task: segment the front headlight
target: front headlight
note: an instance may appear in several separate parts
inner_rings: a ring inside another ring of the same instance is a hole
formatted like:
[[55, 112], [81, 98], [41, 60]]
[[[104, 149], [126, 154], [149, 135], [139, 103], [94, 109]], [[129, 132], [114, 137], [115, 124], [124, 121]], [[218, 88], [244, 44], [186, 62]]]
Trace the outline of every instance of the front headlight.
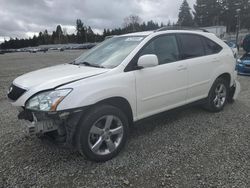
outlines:
[[56, 109], [58, 105], [72, 90], [73, 89], [64, 89], [60, 90], [56, 90], [43, 92], [36, 95], [28, 100], [25, 107], [28, 109], [32, 110], [47, 111], [56, 111]]

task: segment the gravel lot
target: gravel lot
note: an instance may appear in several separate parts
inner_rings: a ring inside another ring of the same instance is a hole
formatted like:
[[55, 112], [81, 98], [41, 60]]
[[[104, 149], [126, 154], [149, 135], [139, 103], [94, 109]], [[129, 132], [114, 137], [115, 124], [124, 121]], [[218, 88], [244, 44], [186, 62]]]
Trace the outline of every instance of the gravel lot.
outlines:
[[206, 112], [197, 107], [191, 107], [161, 114], [138, 123], [132, 128], [129, 140], [124, 150], [114, 159], [105, 163], [95, 163], [87, 161], [76, 152], [56, 145], [46, 140], [25, 137], [17, 117], [17, 111], [8, 102], [5, 96], [8, 88], [14, 78], [24, 73], [51, 65], [68, 62], [81, 54], [81, 51], [54, 52], [30, 54], [26, 53], [19, 53], [0, 55], [0, 187], [186, 187], [239, 187], [250, 187], [250, 86], [250, 77], [239, 77], [242, 88], [239, 98], [233, 105], [227, 105], [223, 112], [214, 114]]

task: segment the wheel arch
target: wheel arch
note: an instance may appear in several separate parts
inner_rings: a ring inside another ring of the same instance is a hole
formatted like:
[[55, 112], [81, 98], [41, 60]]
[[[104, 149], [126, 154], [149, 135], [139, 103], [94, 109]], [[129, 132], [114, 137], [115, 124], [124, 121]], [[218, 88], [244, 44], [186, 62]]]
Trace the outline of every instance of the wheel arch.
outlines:
[[128, 119], [129, 123], [129, 125], [132, 125], [133, 123], [133, 112], [130, 104], [127, 99], [126, 99], [122, 97], [112, 97], [105, 99], [98, 102], [93, 105], [97, 105], [106, 104], [111, 105], [118, 108], [124, 112]]
[[228, 73], [224, 73], [220, 75], [215, 79], [221, 78], [227, 81], [229, 85], [230, 88], [231, 79], [232, 79], [230, 74]]

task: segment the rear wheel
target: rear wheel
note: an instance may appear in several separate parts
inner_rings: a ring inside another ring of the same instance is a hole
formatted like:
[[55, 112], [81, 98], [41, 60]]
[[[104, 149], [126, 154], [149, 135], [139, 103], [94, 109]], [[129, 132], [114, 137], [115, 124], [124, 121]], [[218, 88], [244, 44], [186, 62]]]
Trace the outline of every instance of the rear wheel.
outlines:
[[111, 159], [117, 155], [124, 146], [127, 139], [128, 131], [128, 122], [127, 118], [123, 112], [119, 109], [115, 107], [108, 105], [100, 105], [102, 106], [97, 106], [93, 108], [90, 112], [83, 117], [79, 124], [79, 129], [77, 137], [77, 143], [79, 152], [84, 155], [90, 160], [99, 162], [103, 162]]
[[222, 111], [227, 101], [229, 92], [229, 84], [226, 80], [222, 78], [217, 78], [219, 79], [216, 79], [210, 90], [209, 94], [206, 100], [205, 109], [206, 109], [212, 112], [217, 112]]

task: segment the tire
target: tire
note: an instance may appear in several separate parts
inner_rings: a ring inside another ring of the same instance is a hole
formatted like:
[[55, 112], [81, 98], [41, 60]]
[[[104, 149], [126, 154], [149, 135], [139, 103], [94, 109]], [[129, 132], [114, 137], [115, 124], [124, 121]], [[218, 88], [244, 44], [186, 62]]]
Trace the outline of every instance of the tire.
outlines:
[[98, 105], [93, 108], [86, 114], [82, 118], [79, 123], [76, 138], [76, 142], [78, 151], [88, 159], [92, 161], [100, 162], [104, 162], [111, 159], [117, 155], [121, 150], [124, 146], [126, 142], [129, 130], [128, 119], [124, 113], [120, 109], [110, 105]]
[[229, 93], [229, 85], [228, 81], [222, 78], [217, 78], [213, 84], [210, 90], [204, 106], [205, 109], [211, 112], [218, 112], [222, 111], [228, 99]]

